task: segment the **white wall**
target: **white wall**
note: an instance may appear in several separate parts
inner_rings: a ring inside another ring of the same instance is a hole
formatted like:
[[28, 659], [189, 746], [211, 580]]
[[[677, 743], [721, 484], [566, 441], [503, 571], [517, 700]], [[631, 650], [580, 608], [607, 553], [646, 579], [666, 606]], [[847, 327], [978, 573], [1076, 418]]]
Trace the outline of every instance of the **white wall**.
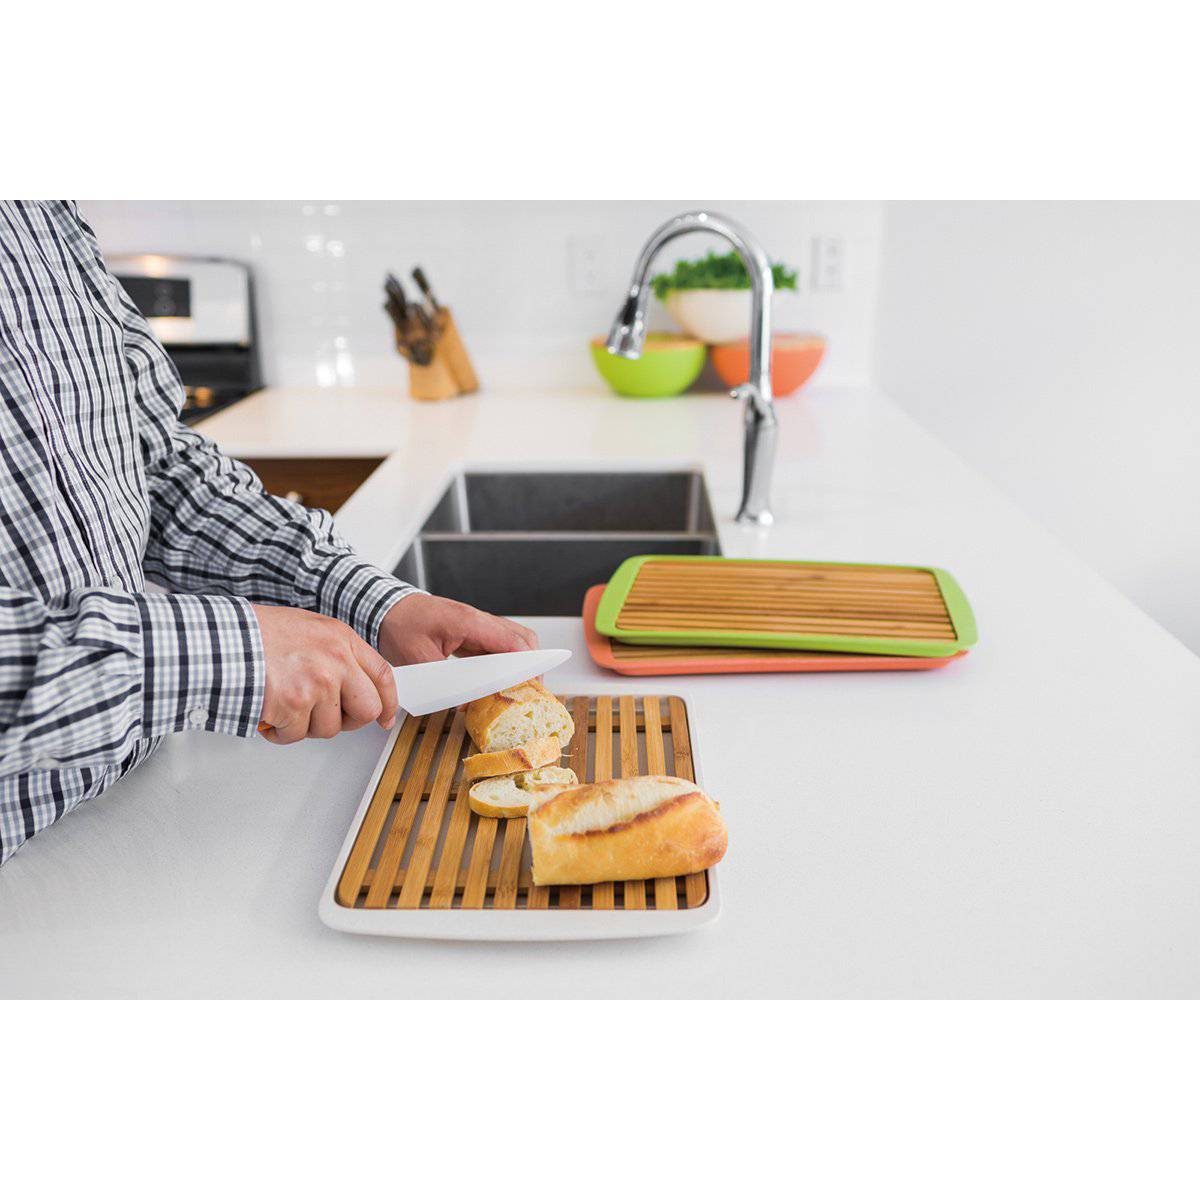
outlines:
[[[741, 218], [759, 237], [772, 257], [800, 269], [801, 294], [781, 301], [778, 328], [825, 333], [831, 346], [820, 376], [824, 383], [860, 383], [870, 377], [882, 204], [712, 201], [651, 202], [427, 202], [288, 201], [276, 202], [81, 202], [106, 253], [156, 252], [224, 255], [250, 261], [256, 269], [266, 378], [274, 385], [397, 385], [404, 377], [381, 306], [383, 273], [389, 268], [405, 278], [413, 265], [423, 265], [441, 299], [452, 306], [473, 352], [487, 363], [507, 357], [519, 362], [535, 382], [590, 383], [595, 379], [587, 350], [588, 338], [608, 331], [642, 242], [657, 224], [680, 210], [708, 206]], [[837, 289], [813, 289], [811, 265], [814, 238], [838, 238], [844, 249], [844, 279]], [[681, 239], [662, 253], [662, 266], [721, 245], [712, 236]]]
[[877, 331], [877, 374], [882, 387], [1192, 648], [1200, 652], [1200, 203], [1015, 203], [900, 203], [887, 205]]

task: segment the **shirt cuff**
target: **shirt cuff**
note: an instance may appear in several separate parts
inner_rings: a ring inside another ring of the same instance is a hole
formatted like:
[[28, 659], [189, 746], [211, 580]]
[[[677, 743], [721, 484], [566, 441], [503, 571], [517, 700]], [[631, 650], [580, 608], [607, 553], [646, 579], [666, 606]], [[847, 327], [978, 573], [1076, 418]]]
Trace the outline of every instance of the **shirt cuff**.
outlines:
[[386, 614], [400, 599], [421, 591], [350, 553], [337, 558], [325, 574], [317, 590], [317, 610], [325, 615], [335, 617], [350, 626], [372, 647], [377, 646], [380, 626]]
[[255, 735], [261, 714], [265, 687], [265, 662], [260, 630], [250, 603], [241, 597], [171, 594], [135, 595], [141, 623], [143, 666], [143, 737], [155, 736], [187, 729], [203, 729], [246, 737]]

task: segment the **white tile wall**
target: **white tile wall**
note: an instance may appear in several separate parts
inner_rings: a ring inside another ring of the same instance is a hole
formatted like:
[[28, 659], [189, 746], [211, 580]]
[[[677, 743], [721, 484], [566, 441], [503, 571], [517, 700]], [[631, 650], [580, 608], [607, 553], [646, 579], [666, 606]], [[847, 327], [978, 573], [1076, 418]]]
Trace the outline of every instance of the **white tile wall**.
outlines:
[[[776, 329], [821, 332], [831, 347], [820, 377], [824, 383], [864, 383], [870, 376], [883, 206], [879, 203], [683, 201], [647, 202], [83, 201], [82, 206], [106, 253], [155, 252], [223, 255], [249, 261], [255, 267], [265, 377], [273, 386], [394, 385], [403, 379], [402, 363], [391, 347], [389, 322], [382, 310], [382, 276], [388, 268], [405, 278], [413, 265], [423, 265], [442, 301], [452, 306], [480, 367], [502, 362], [535, 380], [568, 385], [593, 381], [586, 340], [607, 330], [642, 242], [654, 226], [680, 210], [707, 206], [740, 218], [758, 235], [773, 258], [800, 268], [801, 290], [779, 302]], [[814, 238], [839, 238], [845, 249], [845, 278], [836, 292], [811, 288]], [[713, 238], [682, 239], [663, 253], [663, 265], [720, 244]], [[659, 311], [655, 323], [670, 328], [670, 318]]]

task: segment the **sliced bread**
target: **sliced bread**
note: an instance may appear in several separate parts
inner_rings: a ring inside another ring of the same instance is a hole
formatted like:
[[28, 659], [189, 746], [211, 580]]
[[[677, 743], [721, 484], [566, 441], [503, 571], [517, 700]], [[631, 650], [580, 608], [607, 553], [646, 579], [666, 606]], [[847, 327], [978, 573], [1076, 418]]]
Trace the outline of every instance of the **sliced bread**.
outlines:
[[563, 751], [557, 737], [549, 736], [536, 739], [511, 749], [473, 755], [463, 759], [464, 777], [470, 781], [528, 771], [556, 763]]
[[523, 817], [527, 814], [530, 804], [546, 799], [565, 788], [575, 787], [579, 782], [574, 770], [558, 767], [544, 767], [539, 769], [482, 780], [471, 787], [468, 796], [470, 809], [481, 816], [495, 818]]
[[554, 736], [564, 748], [574, 735], [574, 725], [570, 714], [560, 701], [536, 679], [473, 701], [466, 710], [466, 728], [480, 751], [490, 752], [514, 749], [536, 739]]

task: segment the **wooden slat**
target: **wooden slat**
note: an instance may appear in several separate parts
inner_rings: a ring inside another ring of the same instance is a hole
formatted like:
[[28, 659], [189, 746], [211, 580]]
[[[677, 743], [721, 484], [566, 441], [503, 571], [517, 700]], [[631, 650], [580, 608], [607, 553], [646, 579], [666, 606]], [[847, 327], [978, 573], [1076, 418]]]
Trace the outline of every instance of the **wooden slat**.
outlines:
[[917, 618], [945, 619], [946, 608], [938, 602], [883, 599], [878, 597], [848, 598], [821, 597], [803, 598], [786, 596], [719, 593], [711, 595], [692, 593], [684, 594], [639, 594], [628, 599], [623, 611], [639, 610], [648, 612], [677, 610], [718, 611], [733, 615], [761, 613], [805, 616], [815, 614], [844, 615], [850, 617], [867, 615], [911, 616]]
[[349, 855], [338, 885], [337, 902], [348, 907], [356, 903], [369, 866], [421, 723], [421, 718], [407, 716], [392, 750]]
[[419, 746], [407, 779], [404, 783], [399, 803], [394, 812], [373, 882], [366, 901], [366, 907], [385, 907], [389, 901], [394, 880], [401, 863], [413, 818], [418, 808], [425, 785], [425, 781], [441, 736], [447, 714], [443, 711], [427, 717]]
[[[597, 696], [595, 703], [594, 758], [593, 782], [604, 782], [612, 777], [612, 696]], [[615, 903], [615, 885], [611, 882], [592, 884], [592, 907], [598, 909], [612, 909]], [[581, 780], [585, 777], [580, 773]]]
[[619, 631], [624, 633], [708, 631], [751, 634], [822, 635], [905, 637], [912, 635], [932, 638], [953, 631], [953, 626], [944, 621], [894, 620], [890, 618], [840, 618], [829, 616], [806, 618], [743, 615], [726, 621], [717, 613], [699, 613], [645, 614], [636, 612], [623, 619]]
[[499, 872], [492, 905], [496, 908], [512, 908], [516, 906], [519, 873], [527, 823], [525, 818], [506, 819]]
[[475, 838], [462, 899], [462, 907], [468, 909], [484, 908], [490, 865], [498, 821], [491, 818], [475, 817]]
[[[589, 716], [591, 701], [586, 695], [574, 699], [572, 707], [575, 726], [575, 734], [568, 748], [568, 764], [582, 782], [587, 780]], [[557, 888], [559, 908], [568, 909], [580, 908], [581, 892], [579, 886], [561, 886]]]
[[470, 825], [471, 817], [467, 796], [470, 784], [465, 778], [460, 784], [450, 817], [430, 897], [429, 907], [437, 909], [451, 908], [456, 891], [459, 886], [465, 886], [465, 874], [462, 885], [459, 884], [459, 868]]
[[714, 558], [705, 562], [651, 561], [643, 565], [640, 573], [648, 578], [661, 577], [673, 579], [685, 578], [748, 579], [778, 578], [789, 580], [859, 580], [869, 582], [906, 582], [925, 586], [936, 581], [928, 568], [862, 567], [846, 564], [809, 564], [794, 562], [776, 562], [768, 560], [744, 562]]
[[[675, 775], [693, 781], [695, 777], [687, 717], [682, 700], [673, 695], [668, 701], [672, 739]], [[685, 891], [688, 908], [695, 907], [703, 903], [707, 895], [707, 879], [705, 871], [685, 876]]]
[[[665, 774], [665, 750], [662, 731], [660, 699], [656, 696], [643, 698], [643, 704], [647, 761], [647, 775]], [[677, 907], [677, 885], [675, 876], [654, 879], [655, 904], [657, 909], [673, 909]]]
[[465, 733], [465, 709], [461, 708], [456, 712], [440, 758], [423, 817], [414, 842], [398, 903], [399, 908], [419, 908], [424, 894], [426, 880], [438, 839], [449, 794], [459, 766]]
[[614, 658], [629, 661], [710, 658], [750, 658], [755, 659], [776, 657], [792, 659], [840, 659], [850, 657], [857, 659], [862, 656], [833, 651], [729, 647], [665, 646], [625, 643], [612, 640], [609, 645]]
[[[635, 700], [632, 695], [622, 695], [619, 700], [620, 752], [621, 778], [631, 778], [640, 775], [638, 750], [637, 723]], [[624, 908], [629, 909], [644, 909], [646, 905], [645, 882], [640, 880], [624, 882]]]

